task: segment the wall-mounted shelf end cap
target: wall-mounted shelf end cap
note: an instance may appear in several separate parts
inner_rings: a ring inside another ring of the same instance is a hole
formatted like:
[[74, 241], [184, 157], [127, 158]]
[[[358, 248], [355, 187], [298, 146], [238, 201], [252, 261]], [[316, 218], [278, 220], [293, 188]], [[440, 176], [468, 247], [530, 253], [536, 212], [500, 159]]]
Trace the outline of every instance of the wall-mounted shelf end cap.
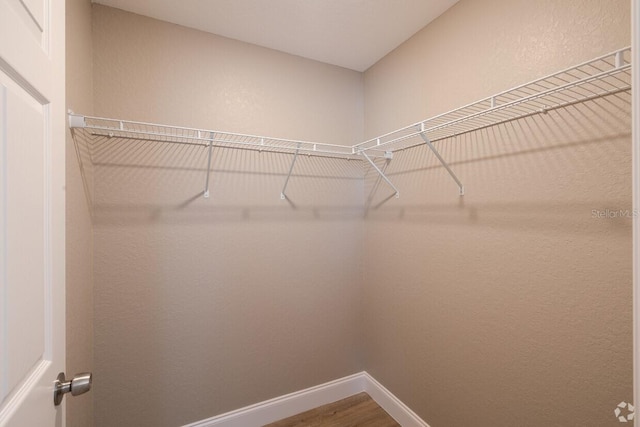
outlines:
[[86, 127], [85, 116], [81, 115], [74, 114], [71, 110], [68, 114], [69, 126], [71, 128], [84, 128]]

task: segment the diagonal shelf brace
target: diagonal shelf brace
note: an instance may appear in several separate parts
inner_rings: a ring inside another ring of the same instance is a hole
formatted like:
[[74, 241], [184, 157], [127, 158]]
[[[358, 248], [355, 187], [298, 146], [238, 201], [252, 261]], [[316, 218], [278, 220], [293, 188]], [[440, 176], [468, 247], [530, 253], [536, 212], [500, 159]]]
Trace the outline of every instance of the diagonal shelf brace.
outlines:
[[290, 166], [287, 177], [284, 184], [283, 188], [281, 192], [280, 198], [283, 200], [287, 199], [286, 192], [287, 187], [295, 164], [299, 153], [301, 144], [299, 142], [298, 145], [294, 155], [294, 157]]
[[426, 135], [424, 131], [420, 132], [421, 137], [429, 148], [447, 171], [459, 187], [459, 195], [462, 196], [464, 195], [464, 186], [437, 150]]
[[394, 194], [396, 198], [399, 198], [399, 194], [400, 195], [398, 190], [395, 186], [388, 178], [384, 173], [372, 160], [366, 153], [365, 151], [359, 151], [377, 172], [384, 181], [394, 190], [395, 194]]
[[209, 198], [210, 194], [209, 190], [210, 174], [212, 158], [212, 154], [213, 142], [215, 134], [212, 131], [210, 134], [210, 140], [208, 146], [208, 164], [207, 168], [205, 185], [205, 189], [203, 194], [205, 198]]

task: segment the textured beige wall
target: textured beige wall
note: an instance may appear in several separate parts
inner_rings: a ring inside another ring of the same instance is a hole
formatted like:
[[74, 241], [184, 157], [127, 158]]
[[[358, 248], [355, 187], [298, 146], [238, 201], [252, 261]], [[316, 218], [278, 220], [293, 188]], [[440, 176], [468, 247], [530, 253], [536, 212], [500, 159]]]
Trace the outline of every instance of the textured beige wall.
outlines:
[[[393, 160], [388, 171], [403, 196], [368, 214], [365, 229], [365, 282], [364, 286], [365, 368], [433, 426], [618, 426], [612, 411], [619, 402], [632, 400], [631, 218], [593, 219], [592, 209], [631, 209], [631, 178], [629, 98], [628, 94], [500, 126], [436, 144], [466, 186], [466, 195], [460, 200], [455, 185], [424, 147], [404, 152]], [[534, 1], [463, 0], [365, 73], [365, 121], [367, 138], [397, 128], [630, 44], [629, 1]]]
[[[631, 399], [631, 260], [630, 219], [592, 219], [592, 209], [630, 209], [629, 104], [624, 96], [501, 126], [438, 145], [465, 183], [468, 195], [459, 200], [454, 185], [425, 150], [407, 151], [392, 161], [389, 171], [403, 196], [368, 214], [364, 231], [360, 217], [363, 198], [360, 163], [301, 158], [289, 187], [294, 207], [277, 199], [292, 156], [216, 150], [212, 169], [212, 199], [201, 198], [207, 152], [198, 147], [92, 140], [95, 221], [96, 425], [178, 425], [366, 369], [434, 426], [556, 425], [617, 426], [612, 410], [619, 401]], [[424, 118], [630, 43], [627, 1], [463, 1], [365, 73], [360, 74], [94, 5], [94, 89], [96, 113], [101, 115], [348, 144]], [[135, 387], [121, 388], [129, 380]]]
[[[202, 199], [207, 153], [201, 147], [126, 142], [114, 139], [90, 141], [94, 163], [95, 255], [95, 380], [96, 426], [177, 426], [361, 371], [360, 341], [362, 168], [359, 162], [302, 157], [298, 160], [288, 188], [293, 206], [279, 198], [292, 155], [214, 149], [210, 199]], [[362, 74], [176, 26], [94, 4], [94, 82], [95, 112], [99, 115], [284, 137], [347, 143], [363, 138]]]
[[[93, 250], [91, 217], [73, 141], [68, 131], [66, 149], [66, 298], [66, 326], [67, 348], [66, 373], [70, 375], [93, 370], [93, 275], [92, 254]], [[67, 108], [85, 114], [91, 114], [93, 109], [92, 57], [91, 26], [91, 0], [67, 0], [66, 5], [66, 82]], [[65, 400], [67, 407], [67, 427], [93, 427], [93, 392], [84, 395]]]

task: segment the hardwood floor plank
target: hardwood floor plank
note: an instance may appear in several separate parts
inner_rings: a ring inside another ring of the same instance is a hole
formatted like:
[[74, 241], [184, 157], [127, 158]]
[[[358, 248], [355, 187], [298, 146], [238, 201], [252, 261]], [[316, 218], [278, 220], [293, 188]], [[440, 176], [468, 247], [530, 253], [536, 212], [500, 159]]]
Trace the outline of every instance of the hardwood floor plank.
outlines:
[[363, 392], [339, 401], [328, 404], [293, 416], [264, 426], [265, 427], [358, 427], [362, 426], [373, 427], [400, 427], [400, 425], [379, 406], [368, 394]]

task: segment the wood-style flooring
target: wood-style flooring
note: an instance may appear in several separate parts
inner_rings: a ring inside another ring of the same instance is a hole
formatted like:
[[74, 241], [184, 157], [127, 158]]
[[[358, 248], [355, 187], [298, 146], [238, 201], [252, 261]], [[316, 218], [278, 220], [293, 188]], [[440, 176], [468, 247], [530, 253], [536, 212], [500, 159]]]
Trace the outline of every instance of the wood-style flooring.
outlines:
[[360, 426], [375, 427], [400, 427], [400, 425], [379, 406], [368, 394], [363, 392], [339, 401], [322, 406], [264, 426], [266, 427], [356, 427]]

